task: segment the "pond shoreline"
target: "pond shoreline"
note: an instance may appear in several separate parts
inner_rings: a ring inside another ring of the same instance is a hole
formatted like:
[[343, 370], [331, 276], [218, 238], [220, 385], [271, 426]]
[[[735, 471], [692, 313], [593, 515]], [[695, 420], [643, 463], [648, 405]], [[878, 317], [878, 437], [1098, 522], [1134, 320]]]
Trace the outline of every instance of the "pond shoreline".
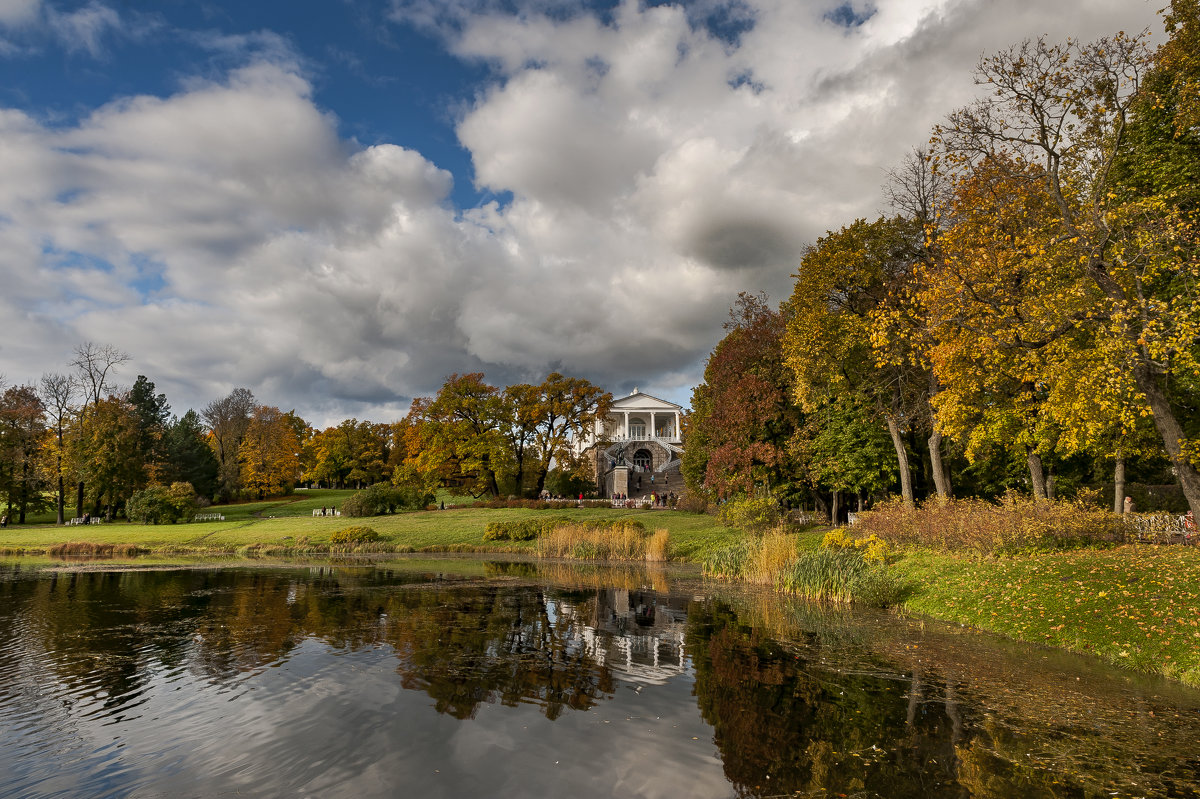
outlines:
[[[1200, 550], [1191, 546], [1129, 545], [1110, 549], [1088, 549], [995, 558], [927, 552], [906, 555], [888, 569], [917, 587], [915, 592], [898, 610], [1087, 655], [1132, 671], [1161, 675], [1200, 688]], [[5, 529], [0, 536], [0, 555], [45, 558], [53, 546], [83, 539], [110, 546], [138, 548], [123, 561], [168, 558], [184, 569], [193, 557], [230, 567], [301, 560], [408, 558], [457, 556], [469, 559], [536, 557], [531, 542], [488, 542], [482, 538], [489, 520], [527, 518], [542, 512], [522, 509], [461, 509], [450, 511], [430, 511], [356, 520], [301, 516], [155, 527], [118, 523], [80, 529], [37, 525]], [[673, 511], [573, 510], [582, 519], [633, 516], [649, 528], [670, 531], [672, 563], [699, 564], [707, 553], [738, 540], [740, 534], [717, 523], [712, 517]], [[380, 542], [356, 547], [333, 547], [325, 543], [333, 532], [354, 523], [366, 523], [380, 531]], [[94, 561], [69, 568], [92, 571], [115, 570], [114, 561]], [[802, 533], [802, 547], [819, 547], [823, 529]], [[130, 570], [161, 568], [157, 565], [125, 563]]]

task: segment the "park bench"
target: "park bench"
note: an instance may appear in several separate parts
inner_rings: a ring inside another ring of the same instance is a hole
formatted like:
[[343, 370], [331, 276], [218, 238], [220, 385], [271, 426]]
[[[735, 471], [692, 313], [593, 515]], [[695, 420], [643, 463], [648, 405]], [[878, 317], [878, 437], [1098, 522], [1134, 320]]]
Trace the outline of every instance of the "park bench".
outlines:
[[1179, 543], [1193, 545], [1199, 540], [1194, 522], [1188, 515], [1178, 515], [1166, 513], [1147, 513], [1143, 514], [1124, 514], [1123, 521], [1137, 541], [1145, 543], [1157, 543], [1162, 544]]

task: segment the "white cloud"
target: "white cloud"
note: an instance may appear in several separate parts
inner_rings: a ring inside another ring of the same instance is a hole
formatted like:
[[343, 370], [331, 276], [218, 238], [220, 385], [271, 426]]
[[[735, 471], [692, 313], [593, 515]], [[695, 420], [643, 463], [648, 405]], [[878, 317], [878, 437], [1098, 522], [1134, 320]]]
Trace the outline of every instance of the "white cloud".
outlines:
[[26, 24], [36, 19], [42, 0], [0, 0], [0, 25], [15, 26]]
[[[244, 384], [264, 401], [295, 408], [313, 421], [396, 418], [413, 394], [430, 392], [452, 371], [484, 370], [494, 382], [536, 378], [553, 367], [588, 376], [615, 391], [635, 384], [683, 401], [737, 291], [765, 289], [782, 300], [804, 245], [829, 229], [878, 212], [883, 172], [926, 138], [931, 125], [975, 93], [969, 73], [979, 54], [1038, 33], [1082, 38], [1152, 24], [1154, 8], [1112, 0], [1078, 0], [1049, 7], [1032, 0], [881, 0], [861, 25], [845, 28], [827, 19], [838, 3], [745, 0], [730, 12], [755, 23], [735, 38], [711, 36], [700, 22], [729, 4], [645, 7], [628, 0], [606, 22], [561, 3], [529, 3], [519, 15], [501, 15], [491, 3], [402, 4], [397, 16], [437, 28], [456, 55], [493, 64], [494, 79], [461, 114], [456, 131], [473, 158], [478, 184], [512, 201], [459, 211], [449, 206], [451, 176], [417, 152], [392, 143], [365, 147], [340, 137], [336, 120], [316, 105], [298, 56], [284, 38], [266, 31], [245, 38], [205, 35], [208, 49], [251, 61], [216, 80], [190, 80], [174, 96], [115, 99], [72, 128], [49, 128], [22, 112], [0, 110], [0, 308], [8, 333], [0, 344], [0, 370], [19, 380], [64, 367], [72, 344], [84, 339], [113, 343], [135, 355], [124, 380], [145, 372], [182, 412]], [[99, 14], [74, 30], [80, 47], [92, 53], [116, 23]]]

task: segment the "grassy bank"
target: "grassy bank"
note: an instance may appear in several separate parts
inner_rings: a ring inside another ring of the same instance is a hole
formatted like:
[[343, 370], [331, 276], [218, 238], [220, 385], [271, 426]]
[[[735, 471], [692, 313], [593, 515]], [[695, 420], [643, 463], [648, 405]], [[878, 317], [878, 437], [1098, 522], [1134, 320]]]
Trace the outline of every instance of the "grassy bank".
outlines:
[[[406, 513], [362, 519], [312, 516], [312, 509], [339, 504], [350, 492], [317, 491], [286, 499], [209, 508], [225, 516], [225, 521], [167, 525], [147, 525], [116, 522], [96, 525], [59, 527], [52, 524], [14, 525], [0, 531], [0, 552], [11, 554], [43, 554], [68, 542], [83, 542], [103, 546], [130, 547], [156, 554], [206, 554], [219, 555], [256, 550], [277, 554], [302, 554], [328, 548], [332, 534], [353, 525], [364, 524], [379, 532], [380, 540], [369, 547], [375, 551], [426, 552], [535, 552], [535, 541], [489, 541], [484, 538], [488, 523], [516, 521], [549, 513], [535, 510], [471, 508]], [[732, 541], [737, 534], [707, 516], [664, 510], [651, 511], [599, 508], [574, 508], [551, 512], [583, 523], [624, 518], [640, 520], [649, 531], [666, 530], [669, 537], [669, 556], [672, 560], [697, 561], [708, 551]]]
[[910, 554], [890, 567], [915, 589], [904, 605], [905, 610], [1074, 651], [1093, 654], [1115, 664], [1145, 672], [1160, 673], [1200, 688], [1200, 550], [1194, 547], [1137, 544], [1108, 549], [1087, 549], [995, 559], [923, 552]]

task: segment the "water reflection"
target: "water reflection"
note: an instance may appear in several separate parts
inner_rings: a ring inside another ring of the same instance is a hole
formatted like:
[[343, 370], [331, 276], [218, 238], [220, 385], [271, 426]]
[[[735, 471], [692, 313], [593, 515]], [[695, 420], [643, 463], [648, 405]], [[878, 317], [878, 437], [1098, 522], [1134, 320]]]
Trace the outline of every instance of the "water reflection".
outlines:
[[1195, 693], [1156, 684], [1142, 686], [1090, 663], [886, 616], [834, 612], [769, 596], [713, 596], [711, 586], [675, 581], [664, 571], [586, 569], [483, 562], [107, 572], [30, 573], [11, 562], [0, 573], [0, 794], [23, 796], [125, 796], [135, 792], [207, 795], [226, 793], [391, 796], [397, 787], [432, 795], [847, 796], [1200, 796], [1200, 702]]

